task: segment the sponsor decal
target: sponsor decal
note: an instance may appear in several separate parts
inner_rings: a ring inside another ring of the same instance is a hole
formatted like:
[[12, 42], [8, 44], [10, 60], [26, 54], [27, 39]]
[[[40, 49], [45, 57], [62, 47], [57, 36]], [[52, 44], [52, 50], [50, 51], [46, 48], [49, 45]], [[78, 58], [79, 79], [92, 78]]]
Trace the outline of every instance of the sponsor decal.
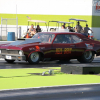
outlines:
[[41, 50], [45, 49], [45, 47], [40, 47]]
[[56, 48], [56, 53], [54, 54], [62, 54], [62, 52], [63, 50], [64, 54], [71, 54], [72, 48], [65, 48], [62, 50], [62, 48]]
[[35, 48], [29, 48], [29, 50], [33, 50], [34, 52]]
[[36, 51], [40, 51], [40, 47], [39, 46], [35, 46], [36, 50]]
[[96, 13], [100, 13], [100, 0], [93, 0], [93, 6], [96, 8], [94, 8]]
[[36, 51], [34, 50], [39, 51], [40, 51], [41, 48], [41, 50], [45, 49], [45, 47], [41, 47], [37, 46], [35, 48], [33, 47], [34, 48], [29, 48], [30, 52], [31, 50]]
[[56, 48], [56, 54], [62, 54], [62, 48]]
[[71, 54], [72, 48], [64, 48], [64, 54]]
[[96, 6], [96, 10], [100, 11], [100, 1], [97, 1]]
[[88, 50], [89, 49], [93, 49], [93, 46], [90, 44], [86, 44], [85, 42], [85, 44]]

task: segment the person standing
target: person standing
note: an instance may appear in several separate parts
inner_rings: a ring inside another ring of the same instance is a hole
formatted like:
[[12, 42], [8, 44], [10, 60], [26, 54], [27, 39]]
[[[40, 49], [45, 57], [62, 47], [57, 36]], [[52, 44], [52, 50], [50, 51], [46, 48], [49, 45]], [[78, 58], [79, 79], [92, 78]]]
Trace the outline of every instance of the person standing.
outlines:
[[70, 28], [72, 27], [68, 26], [69, 32], [74, 32], [73, 29]]
[[63, 25], [64, 29], [66, 29], [65, 24], [66, 26], [65, 22]]
[[78, 20], [76, 27], [75, 25], [75, 31], [79, 33], [81, 33], [82, 29], [82, 27], [79, 22]]
[[89, 35], [88, 30], [90, 30], [93, 34], [93, 32], [88, 26], [88, 24], [86, 24], [86, 27], [84, 29], [84, 33], [87, 37]]
[[39, 25], [37, 25], [36, 31], [37, 33], [42, 31], [41, 30], [41, 29]]
[[31, 24], [31, 28], [29, 28], [29, 31], [32, 37], [36, 32], [36, 29], [35, 29], [33, 24]]
[[65, 29], [65, 26], [63, 25], [62, 24], [61, 29]]

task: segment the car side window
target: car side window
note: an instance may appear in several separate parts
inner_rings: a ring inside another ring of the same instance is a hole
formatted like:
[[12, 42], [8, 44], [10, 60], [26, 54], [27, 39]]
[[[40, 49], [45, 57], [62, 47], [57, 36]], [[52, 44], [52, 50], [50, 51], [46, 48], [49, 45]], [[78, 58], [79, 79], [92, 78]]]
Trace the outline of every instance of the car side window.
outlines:
[[53, 43], [65, 43], [64, 37], [66, 36], [63, 34], [59, 34], [61, 35], [57, 35]]
[[71, 35], [61, 34], [59, 35], [57, 35], [53, 43], [64, 43], [62, 44], [67, 43], [72, 43], [71, 39]]
[[72, 43], [72, 39], [71, 35], [65, 35], [66, 43]]
[[82, 42], [82, 39], [75, 35], [72, 35], [72, 37], [73, 41], [72, 39], [73, 43], [78, 43]]

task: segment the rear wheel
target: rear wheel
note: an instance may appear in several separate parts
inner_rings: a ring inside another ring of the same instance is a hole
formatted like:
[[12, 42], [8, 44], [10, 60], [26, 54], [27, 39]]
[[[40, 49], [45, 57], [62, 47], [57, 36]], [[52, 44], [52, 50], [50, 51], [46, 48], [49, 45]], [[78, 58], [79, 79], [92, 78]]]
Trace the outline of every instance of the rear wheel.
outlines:
[[84, 52], [84, 54], [76, 60], [80, 61], [78, 62], [85, 63], [89, 63], [93, 61], [94, 57], [94, 53], [91, 51], [88, 51]]
[[36, 52], [32, 53], [29, 57], [28, 63], [29, 62], [31, 64], [35, 64], [39, 63], [40, 60], [40, 56], [38, 52]]
[[5, 61], [7, 61], [8, 63], [12, 63], [16, 60], [11, 60], [5, 59]]

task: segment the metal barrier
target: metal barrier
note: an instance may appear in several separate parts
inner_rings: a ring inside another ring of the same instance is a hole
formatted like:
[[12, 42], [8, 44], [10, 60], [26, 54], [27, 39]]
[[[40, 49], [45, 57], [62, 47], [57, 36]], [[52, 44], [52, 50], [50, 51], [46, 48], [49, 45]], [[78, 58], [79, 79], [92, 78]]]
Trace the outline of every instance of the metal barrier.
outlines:
[[[2, 18], [1, 16], [1, 25], [0, 30], [1, 28], [0, 36], [0, 40], [7, 40], [7, 36], [8, 32], [9, 32], [12, 31], [10, 32], [15, 32], [16, 36], [17, 34], [16, 38], [18, 38], [18, 18], [16, 17], [15, 19], [11, 18]], [[13, 29], [15, 31], [10, 30]], [[2, 38], [5, 37], [4, 39]], [[9, 25], [9, 26], [8, 27], [8, 25]], [[8, 30], [9, 28], [9, 31]]]

